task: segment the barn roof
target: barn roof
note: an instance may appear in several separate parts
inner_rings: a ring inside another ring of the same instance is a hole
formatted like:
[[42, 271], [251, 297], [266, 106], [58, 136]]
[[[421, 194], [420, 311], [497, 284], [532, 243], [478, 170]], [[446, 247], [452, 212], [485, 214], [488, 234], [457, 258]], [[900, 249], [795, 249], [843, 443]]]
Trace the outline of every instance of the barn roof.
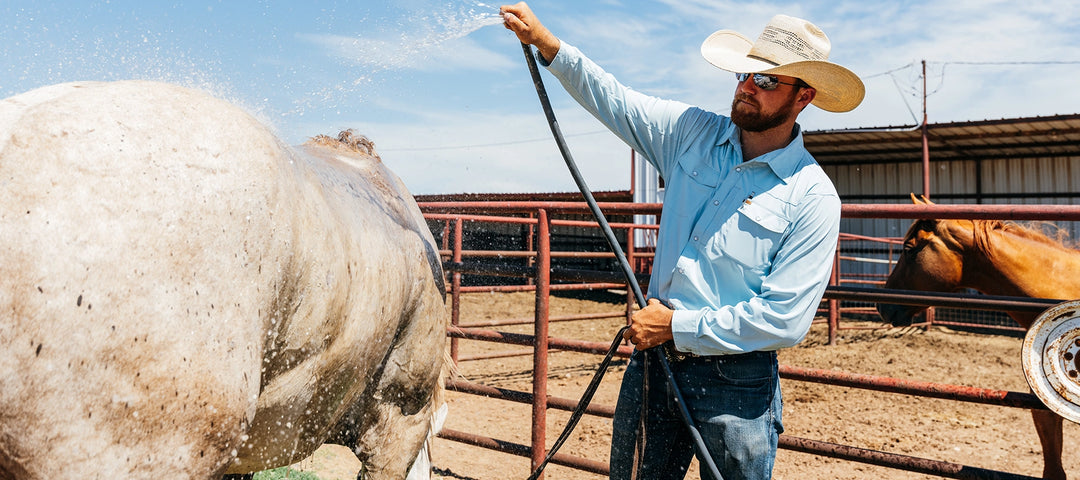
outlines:
[[[1080, 114], [932, 124], [928, 124], [929, 152], [931, 161], [1013, 158], [1034, 158], [1080, 156]], [[805, 146], [821, 165], [922, 162], [922, 136], [921, 127], [912, 126], [812, 131], [803, 133]]]

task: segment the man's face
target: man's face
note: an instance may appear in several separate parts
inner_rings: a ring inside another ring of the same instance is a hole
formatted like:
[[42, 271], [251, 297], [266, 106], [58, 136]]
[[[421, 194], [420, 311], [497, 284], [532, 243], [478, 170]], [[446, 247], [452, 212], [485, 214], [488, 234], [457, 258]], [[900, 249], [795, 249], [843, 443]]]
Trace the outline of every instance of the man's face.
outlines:
[[[764, 90], [754, 85], [752, 78], [748, 78], [737, 86], [731, 109], [731, 119], [742, 130], [752, 132], [761, 132], [774, 128], [783, 124], [790, 118], [797, 115], [801, 110], [796, 110], [796, 97], [800, 89], [796, 86], [780, 84], [775, 90]], [[780, 81], [786, 83], [795, 83], [796, 79], [792, 77], [777, 76]]]

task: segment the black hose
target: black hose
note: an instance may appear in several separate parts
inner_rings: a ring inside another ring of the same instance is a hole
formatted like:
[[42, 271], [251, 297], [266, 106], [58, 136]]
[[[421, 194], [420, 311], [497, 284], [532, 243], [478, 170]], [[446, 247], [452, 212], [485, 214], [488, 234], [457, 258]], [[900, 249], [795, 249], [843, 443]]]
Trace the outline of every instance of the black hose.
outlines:
[[[605, 236], [622, 269], [628, 285], [632, 290], [640, 308], [645, 308], [647, 304], [635, 275], [610, 226], [581, 175], [565, 142], [547, 95], [532, 49], [529, 45], [521, 43], [538, 96], [556, 143], [574, 180]], [[708, 470], [716, 480], [721, 480], [722, 478], [692, 418], [675, 380], [668, 361], [661, 348], [653, 348], [649, 351], [654, 354], [665, 373], [683, 420], [691, 435], [702, 466]], [[553, 456], [569, 436], [588, 405], [627, 327], [623, 327], [617, 334], [607, 355], [572, 415], [570, 420], [559, 438], [553, 445], [543, 461], [530, 476], [528, 480], [537, 479]]]

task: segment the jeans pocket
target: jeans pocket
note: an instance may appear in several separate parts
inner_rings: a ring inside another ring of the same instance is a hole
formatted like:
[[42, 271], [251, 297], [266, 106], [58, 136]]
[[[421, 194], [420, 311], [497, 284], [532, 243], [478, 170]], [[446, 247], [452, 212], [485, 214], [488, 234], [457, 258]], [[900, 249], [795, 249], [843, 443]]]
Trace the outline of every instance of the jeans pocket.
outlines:
[[775, 362], [772, 358], [765, 356], [751, 358], [727, 359], [722, 357], [714, 362], [716, 374], [720, 380], [734, 386], [755, 387], [755, 386], [770, 387], [776, 372]]
[[703, 418], [715, 418], [719, 416], [728, 416], [745, 419], [768, 418], [767, 414], [770, 410], [776, 387], [776, 364], [773, 358], [763, 356], [747, 358], [745, 357], [734, 360], [720, 358], [711, 360], [709, 373], [702, 371], [696, 389], [687, 389], [684, 393], [691, 397], [687, 399], [696, 405], [695, 416], [699, 415]]

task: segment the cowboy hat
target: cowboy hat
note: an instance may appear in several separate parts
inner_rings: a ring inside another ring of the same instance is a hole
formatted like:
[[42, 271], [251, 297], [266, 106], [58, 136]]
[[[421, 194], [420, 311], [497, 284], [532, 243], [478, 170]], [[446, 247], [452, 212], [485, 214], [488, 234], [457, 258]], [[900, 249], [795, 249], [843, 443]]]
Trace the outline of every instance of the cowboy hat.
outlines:
[[831, 45], [823, 31], [808, 21], [784, 15], [777, 15], [771, 19], [755, 43], [750, 38], [730, 30], [720, 30], [709, 36], [701, 45], [701, 53], [708, 62], [722, 69], [737, 73], [757, 73], [789, 76], [798, 78], [818, 91], [812, 104], [824, 110], [834, 112], [844, 112], [852, 110], [860, 104], [865, 94], [864, 85], [857, 75], [842, 66], [827, 61]]

